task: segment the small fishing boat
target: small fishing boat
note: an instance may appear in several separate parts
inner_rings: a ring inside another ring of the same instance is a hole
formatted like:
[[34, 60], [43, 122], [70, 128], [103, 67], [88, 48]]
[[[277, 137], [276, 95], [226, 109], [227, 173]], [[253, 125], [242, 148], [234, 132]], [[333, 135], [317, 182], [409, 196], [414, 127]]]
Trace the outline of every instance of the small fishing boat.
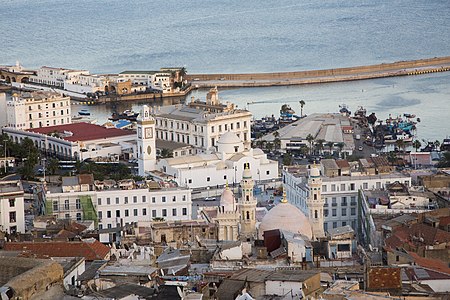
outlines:
[[82, 109], [77, 113], [81, 116], [90, 116], [90, 114], [89, 110], [85, 109]]

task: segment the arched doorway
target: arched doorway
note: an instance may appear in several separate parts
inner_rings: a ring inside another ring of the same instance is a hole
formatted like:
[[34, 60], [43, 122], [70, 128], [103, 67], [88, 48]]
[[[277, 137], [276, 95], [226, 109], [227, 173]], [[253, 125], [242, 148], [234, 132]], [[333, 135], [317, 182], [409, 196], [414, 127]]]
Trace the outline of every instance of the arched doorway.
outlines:
[[16, 82], [16, 77], [11, 77], [12, 82]]
[[2, 75], [1, 74], [0, 79], [4, 79], [3, 80], [6, 78], [4, 77], [6, 76]]
[[24, 77], [21, 79], [21, 83], [28, 83], [29, 82], [29, 78], [28, 77]]
[[6, 76], [6, 79], [5, 79], [8, 84], [9, 82], [10, 84], [11, 80], [9, 76]]

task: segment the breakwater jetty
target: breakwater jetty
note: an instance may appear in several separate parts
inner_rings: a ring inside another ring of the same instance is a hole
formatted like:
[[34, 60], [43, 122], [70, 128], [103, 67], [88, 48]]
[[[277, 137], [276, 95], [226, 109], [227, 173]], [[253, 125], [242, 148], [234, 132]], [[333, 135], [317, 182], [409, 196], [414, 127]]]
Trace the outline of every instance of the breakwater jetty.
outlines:
[[324, 83], [371, 79], [387, 77], [415, 75], [450, 71], [450, 56], [432, 58], [371, 65], [329, 69], [305, 71], [262, 73], [220, 74], [188, 74], [187, 78], [195, 88], [224, 87], [253, 87], [276, 86], [295, 85]]

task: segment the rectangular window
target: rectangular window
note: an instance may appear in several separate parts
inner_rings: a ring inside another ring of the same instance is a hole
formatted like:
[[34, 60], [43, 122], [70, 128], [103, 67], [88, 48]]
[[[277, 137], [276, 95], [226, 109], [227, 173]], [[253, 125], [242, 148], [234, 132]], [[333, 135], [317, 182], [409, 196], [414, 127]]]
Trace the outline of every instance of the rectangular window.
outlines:
[[187, 214], [187, 208], [182, 208], [182, 213], [185, 217]]
[[337, 210], [336, 209], [332, 209], [332, 215], [334, 218], [337, 214]]
[[235, 124], [231, 123], [230, 125], [230, 129], [233, 130], [233, 125]]
[[341, 200], [342, 200], [341, 203], [342, 206], [347, 206], [347, 197], [342, 197]]
[[327, 186], [326, 185], [322, 185], [322, 192], [327, 192]]
[[351, 208], [351, 215], [354, 216], [356, 215], [356, 208]]
[[15, 199], [9, 199], [9, 207], [15, 207]]
[[247, 121], [244, 121], [243, 126], [245, 128], [247, 128]]
[[167, 210], [166, 209], [162, 209], [162, 217], [167, 217]]
[[328, 209], [324, 209], [324, 217], [328, 217]]
[[347, 214], [347, 209], [346, 208], [342, 208], [342, 216], [346, 216]]
[[124, 203], [127, 204], [128, 204], [128, 197], [124, 197]]
[[142, 211], [142, 215], [145, 216], [147, 215], [147, 211], [146, 208], [143, 208]]
[[11, 223], [15, 223], [16, 221], [16, 212], [9, 212], [9, 222]]
[[351, 204], [352, 206], [356, 205], [356, 198], [357, 197], [353, 196], [351, 198]]
[[156, 197], [152, 197], [152, 203], [155, 203], [156, 201]]
[[129, 215], [129, 211], [127, 208], [125, 211], [125, 217], [128, 217]]
[[211, 126], [211, 132], [214, 133], [214, 126]]
[[162, 202], [166, 202], [166, 196], [162, 196]]
[[237, 122], [236, 125], [237, 129], [240, 129], [240, 122]]
[[210, 177], [207, 177], [207, 182], [210, 182]]
[[112, 228], [112, 224], [107, 224], [107, 228], [110, 229]]
[[336, 185], [335, 184], [331, 184], [331, 191], [336, 191]]
[[144, 194], [142, 197], [142, 202], [145, 203], [146, 201], [146, 197]]
[[376, 182], [376, 189], [381, 189], [381, 182]]
[[77, 221], [81, 221], [82, 219], [81, 213], [77, 213], [76, 215], [76, 219]]
[[355, 190], [355, 185], [356, 184], [352, 183], [350, 185], [350, 190], [353, 191]]
[[219, 132], [222, 132], [222, 125], [219, 125]]
[[346, 252], [350, 251], [350, 245], [348, 244], [338, 244], [338, 251], [348, 251]]
[[120, 218], [120, 210], [116, 210], [116, 217], [119, 218]]
[[337, 202], [336, 197], [332, 197], [332, 205], [333, 207], [337, 206]]
[[152, 217], [155, 218], [156, 218], [157, 214], [156, 215], [156, 210], [152, 210]]
[[172, 199], [173, 202], [176, 202], [176, 196], [173, 196]]
[[58, 211], [58, 201], [53, 201], [53, 211]]
[[70, 219], [70, 214], [68, 213], [65, 214], [65, 219]]
[[107, 200], [107, 205], [108, 205], [112, 204], [109, 202], [111, 202], [109, 197], [105, 200]]
[[107, 218], [111, 218], [111, 211], [107, 211]]
[[337, 228], [337, 222], [333, 222], [333, 228]]
[[368, 189], [368, 184], [369, 183], [365, 182], [363, 184], [363, 189], [366, 190]]
[[98, 218], [101, 219], [102, 219], [102, 211], [99, 211], [98, 214]]
[[81, 203], [80, 199], [76, 199], [76, 208], [77, 210], [81, 209]]
[[101, 224], [98, 225], [100, 230], [103, 229], [103, 225]]
[[133, 196], [133, 203], [137, 203], [137, 196]]
[[174, 208], [172, 210], [172, 216], [177, 216], [177, 210], [178, 209]]
[[133, 215], [136, 216], [138, 216], [138, 209], [134, 209], [133, 211]]
[[183, 195], [182, 197], [182, 201], [186, 201], [186, 195]]
[[69, 210], [69, 200], [65, 200], [64, 204], [64, 208], [65, 210]]
[[102, 199], [100, 198], [99, 197], [97, 201], [99, 206], [102, 205]]
[[345, 184], [341, 184], [340, 189], [341, 191], [345, 191], [346, 189], [345, 188]]

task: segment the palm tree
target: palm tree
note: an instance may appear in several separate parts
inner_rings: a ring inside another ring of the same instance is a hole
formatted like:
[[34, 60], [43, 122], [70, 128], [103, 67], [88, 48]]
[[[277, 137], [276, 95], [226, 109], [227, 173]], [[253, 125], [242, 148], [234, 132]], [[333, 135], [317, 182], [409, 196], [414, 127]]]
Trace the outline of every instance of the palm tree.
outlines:
[[324, 144], [325, 140], [321, 139], [320, 139], [316, 141], [316, 147], [319, 153], [319, 155], [323, 153], [324, 148]]
[[49, 160], [47, 168], [48, 169], [50, 174], [54, 176], [59, 167], [59, 161], [57, 159], [53, 158]]
[[313, 149], [313, 145], [314, 137], [310, 134], [308, 134], [306, 138], [307, 142], [308, 141], [310, 145], [310, 153], [312, 156]]
[[333, 142], [329, 142], [325, 145], [329, 148], [330, 154], [331, 156], [332, 154], [332, 150], [334, 146], [334, 143]]
[[266, 150], [269, 152], [271, 152], [274, 146], [274, 143], [272, 143], [268, 142], [267, 144], [266, 142]]
[[279, 138], [275, 138], [273, 142], [275, 149], [280, 149], [281, 144], [281, 140]]
[[439, 151], [440, 144], [441, 144], [439, 140], [437, 140], [433, 143], [436, 151]]
[[403, 152], [405, 147], [405, 143], [404, 140], [400, 139], [399, 138], [396, 142], [396, 146]]
[[303, 117], [303, 108], [305, 104], [305, 101], [304, 100], [300, 100], [299, 103], [300, 103], [301, 111], [300, 117]]
[[339, 157], [341, 157], [341, 153], [345, 145], [345, 144], [344, 142], [340, 142], [335, 145], [338, 147], [339, 151]]
[[413, 143], [413, 147], [414, 147], [416, 151], [417, 153], [417, 151], [422, 145], [420, 141], [419, 140], [415, 140]]

